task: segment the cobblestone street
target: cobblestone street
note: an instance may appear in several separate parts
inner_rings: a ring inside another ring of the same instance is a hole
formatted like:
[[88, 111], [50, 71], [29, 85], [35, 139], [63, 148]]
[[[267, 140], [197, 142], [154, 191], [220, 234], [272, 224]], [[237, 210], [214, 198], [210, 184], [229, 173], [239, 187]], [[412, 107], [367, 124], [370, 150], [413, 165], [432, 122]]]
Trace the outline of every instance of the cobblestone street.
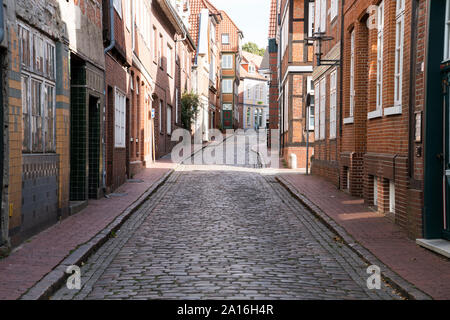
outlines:
[[347, 247], [338, 241], [335, 235], [294, 199], [272, 176], [261, 174], [260, 169], [232, 166], [227, 167], [186, 165], [177, 170], [161, 188], [141, 206], [137, 212], [126, 222], [119, 232], [92, 256], [82, 268], [82, 290], [60, 289], [51, 299], [395, 299], [401, 298], [382, 282], [382, 290], [367, 290], [368, 266]]

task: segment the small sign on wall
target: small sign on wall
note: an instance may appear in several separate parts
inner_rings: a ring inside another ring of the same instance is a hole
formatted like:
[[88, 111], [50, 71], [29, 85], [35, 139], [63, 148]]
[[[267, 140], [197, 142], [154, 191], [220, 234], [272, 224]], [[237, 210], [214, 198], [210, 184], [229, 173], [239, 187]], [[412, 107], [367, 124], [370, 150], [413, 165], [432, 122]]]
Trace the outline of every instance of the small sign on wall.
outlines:
[[416, 113], [415, 111], [415, 142], [421, 142], [422, 132], [422, 113], [421, 111], [417, 111]]

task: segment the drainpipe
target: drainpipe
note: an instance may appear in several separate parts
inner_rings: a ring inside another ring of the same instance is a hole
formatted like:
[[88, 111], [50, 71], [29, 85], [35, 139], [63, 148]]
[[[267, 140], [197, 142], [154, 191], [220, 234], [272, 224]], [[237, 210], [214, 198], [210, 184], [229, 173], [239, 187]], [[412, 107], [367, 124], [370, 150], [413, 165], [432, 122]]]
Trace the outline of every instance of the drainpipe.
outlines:
[[[105, 55], [114, 48], [116, 42], [115, 38], [114, 25], [115, 27], [114, 18], [114, 12], [113, 1], [115, 0], [109, 0], [110, 18], [110, 44], [104, 51]], [[102, 148], [103, 154], [103, 172], [102, 187], [105, 194], [106, 194], [106, 143], [105, 139], [106, 131], [106, 121], [104, 121], [103, 126], [103, 144]], [[106, 80], [106, 75], [104, 78], [104, 100], [105, 98], [104, 107], [104, 119], [105, 117], [106, 109], [107, 105], [106, 92], [107, 85]]]

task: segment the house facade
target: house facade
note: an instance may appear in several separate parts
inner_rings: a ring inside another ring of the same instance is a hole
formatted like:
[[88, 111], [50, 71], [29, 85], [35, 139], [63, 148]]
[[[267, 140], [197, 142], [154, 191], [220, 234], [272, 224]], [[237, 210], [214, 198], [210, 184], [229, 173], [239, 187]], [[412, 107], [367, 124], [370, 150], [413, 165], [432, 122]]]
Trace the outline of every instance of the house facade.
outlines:
[[278, 82], [279, 90], [278, 103], [280, 107], [280, 145], [282, 158], [292, 167], [291, 161], [295, 157], [298, 168], [305, 168], [309, 163], [314, 150], [314, 134], [310, 126], [310, 120], [312, 113], [308, 111], [306, 103], [307, 94], [312, 92], [311, 83], [313, 66], [313, 47], [311, 42], [305, 38], [312, 26], [309, 24], [311, 9], [308, 1], [294, 0], [281, 0], [279, 4], [278, 47]]
[[240, 73], [240, 65], [242, 58], [242, 43], [243, 34], [226, 12], [221, 11], [222, 20], [218, 27], [218, 37], [221, 47], [221, 82], [220, 86], [222, 115], [222, 129], [235, 129], [239, 127], [239, 124], [242, 119], [239, 118], [239, 95]]
[[268, 87], [268, 81], [266, 77], [261, 74], [260, 68], [263, 58], [263, 57], [243, 51], [243, 56], [241, 64], [240, 76], [239, 97], [240, 102], [239, 109], [241, 122], [240, 123], [240, 128], [245, 129], [265, 129], [269, 118]]

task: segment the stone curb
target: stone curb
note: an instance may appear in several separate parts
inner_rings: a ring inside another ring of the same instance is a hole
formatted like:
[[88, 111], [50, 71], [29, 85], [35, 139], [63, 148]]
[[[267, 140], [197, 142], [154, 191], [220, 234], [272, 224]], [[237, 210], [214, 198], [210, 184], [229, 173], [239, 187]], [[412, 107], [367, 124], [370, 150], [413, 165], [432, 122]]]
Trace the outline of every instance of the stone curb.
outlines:
[[411, 300], [431, 300], [432, 298], [418, 288], [401, 277], [382, 262], [366, 248], [361, 245], [343, 228], [304, 195], [300, 193], [292, 184], [285, 179], [277, 175], [276, 179], [289, 193], [304, 205], [333, 232], [337, 234], [343, 241], [350, 248], [361, 258], [367, 263], [371, 265], [376, 265], [380, 267], [382, 271], [382, 276], [385, 281], [391, 285], [403, 295]]
[[[177, 164], [175, 168], [171, 169], [166, 173], [148, 189], [105, 228], [98, 233], [86, 243], [80, 245], [53, 269], [26, 291], [18, 300], [42, 300], [49, 299], [52, 294], [61, 287], [70, 275], [66, 273], [67, 267], [74, 265], [81, 266], [81, 263], [87, 260], [100, 247], [109, 239], [113, 236], [113, 235], [149, 197], [159, 189], [167, 180], [182, 164]], [[206, 144], [191, 153], [191, 157], [206, 148], [209, 144]]]

